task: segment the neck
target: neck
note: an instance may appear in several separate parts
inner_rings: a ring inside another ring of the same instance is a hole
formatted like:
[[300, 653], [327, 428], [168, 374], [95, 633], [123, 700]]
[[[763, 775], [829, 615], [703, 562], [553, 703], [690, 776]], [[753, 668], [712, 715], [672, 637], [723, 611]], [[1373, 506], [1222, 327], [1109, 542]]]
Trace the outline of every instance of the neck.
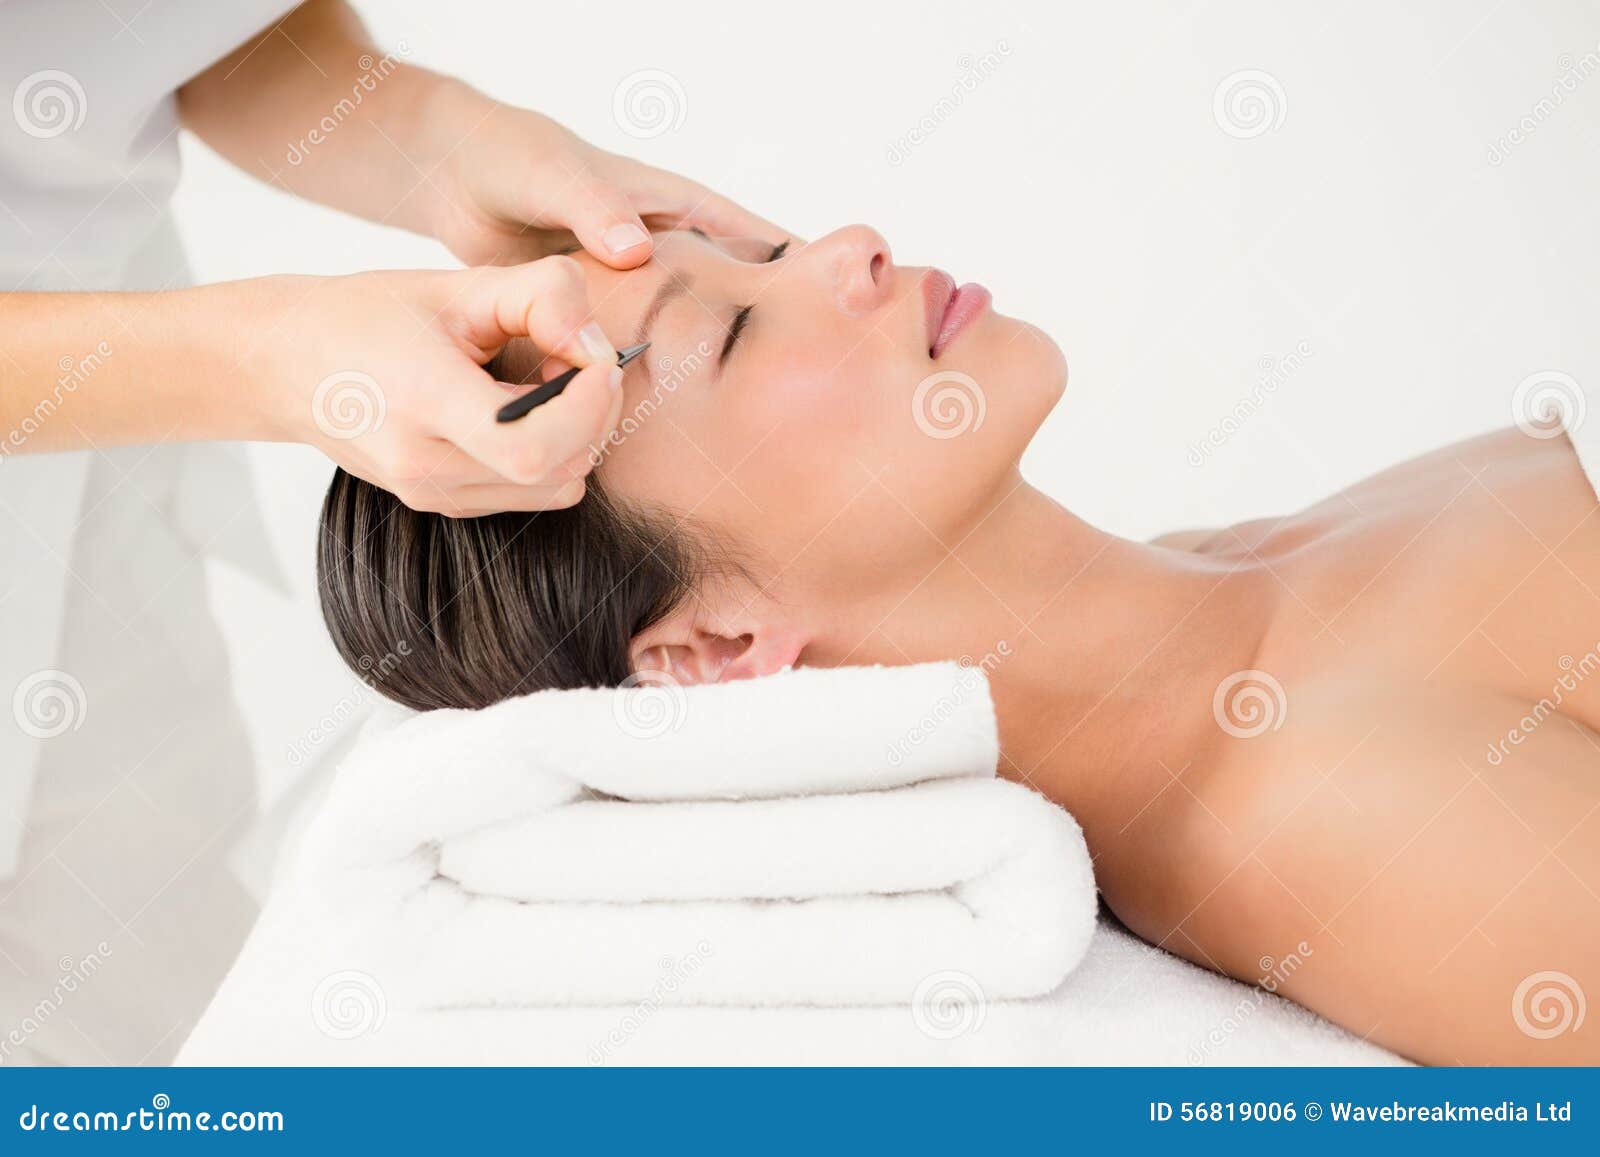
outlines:
[[1018, 478], [949, 551], [896, 591], [886, 591], [852, 608], [850, 628], [863, 642], [845, 662], [892, 664], [967, 657], [987, 669], [998, 708], [1002, 745], [1001, 774], [1033, 785], [1074, 813], [1095, 845], [1096, 829], [1123, 827], [1219, 734], [1211, 707], [1215, 688], [1230, 673], [1251, 667], [1271, 616], [1270, 584], [1257, 572], [1182, 551], [1123, 540], [1091, 527]]

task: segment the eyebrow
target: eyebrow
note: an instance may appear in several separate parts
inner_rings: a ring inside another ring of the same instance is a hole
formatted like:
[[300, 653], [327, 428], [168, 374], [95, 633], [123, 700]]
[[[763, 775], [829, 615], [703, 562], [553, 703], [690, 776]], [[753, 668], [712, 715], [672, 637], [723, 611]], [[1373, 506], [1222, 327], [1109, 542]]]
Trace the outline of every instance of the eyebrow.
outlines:
[[668, 274], [656, 291], [641, 318], [632, 339], [632, 344], [639, 344], [651, 340], [650, 332], [661, 312], [675, 300], [689, 293], [693, 280], [673, 272]]

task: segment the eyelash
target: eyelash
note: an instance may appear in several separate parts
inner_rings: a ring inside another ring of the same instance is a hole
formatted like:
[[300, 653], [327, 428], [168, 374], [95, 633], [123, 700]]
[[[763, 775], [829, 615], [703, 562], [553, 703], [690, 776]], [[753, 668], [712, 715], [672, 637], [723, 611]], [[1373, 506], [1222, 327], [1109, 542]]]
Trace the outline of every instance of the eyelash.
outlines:
[[[735, 346], [746, 325], [753, 310], [753, 305], [748, 305], [741, 308], [736, 315], [730, 327], [719, 361], [725, 361]], [[790, 242], [786, 240], [773, 248], [765, 263], [772, 263], [781, 258], [789, 247]]]

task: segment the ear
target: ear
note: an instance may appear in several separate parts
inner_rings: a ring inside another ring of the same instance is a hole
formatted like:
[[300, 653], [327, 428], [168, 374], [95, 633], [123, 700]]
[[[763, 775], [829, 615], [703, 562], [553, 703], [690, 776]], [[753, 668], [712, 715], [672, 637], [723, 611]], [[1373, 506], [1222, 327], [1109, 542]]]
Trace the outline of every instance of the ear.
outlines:
[[734, 601], [719, 609], [704, 601], [690, 600], [634, 637], [631, 650], [633, 671], [659, 671], [683, 685], [710, 684], [769, 675], [796, 665], [811, 636], [769, 600], [759, 596], [754, 602], [742, 605]]

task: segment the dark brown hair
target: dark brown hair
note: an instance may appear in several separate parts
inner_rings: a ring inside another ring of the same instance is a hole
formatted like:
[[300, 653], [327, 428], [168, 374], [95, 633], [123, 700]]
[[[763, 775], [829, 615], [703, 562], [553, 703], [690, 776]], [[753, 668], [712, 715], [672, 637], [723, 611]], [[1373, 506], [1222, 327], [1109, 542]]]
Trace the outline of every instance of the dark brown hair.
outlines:
[[618, 685], [630, 675], [630, 642], [635, 634], [666, 616], [692, 594], [708, 569], [697, 535], [662, 515], [622, 504], [609, 496], [593, 474], [585, 498], [571, 509], [459, 519], [412, 510], [381, 488], [338, 469], [322, 506], [317, 555], [318, 585], [323, 616], [340, 655], [360, 676], [389, 698], [416, 709], [483, 707], [511, 696], [544, 689]]

